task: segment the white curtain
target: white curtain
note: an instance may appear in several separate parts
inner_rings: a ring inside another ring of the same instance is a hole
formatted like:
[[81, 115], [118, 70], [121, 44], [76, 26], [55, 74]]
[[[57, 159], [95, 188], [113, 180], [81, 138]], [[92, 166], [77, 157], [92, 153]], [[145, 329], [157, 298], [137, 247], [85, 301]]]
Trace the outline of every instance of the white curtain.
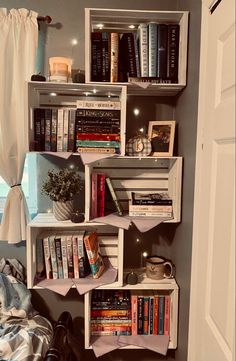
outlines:
[[5, 240], [11, 243], [17, 243], [26, 239], [26, 226], [29, 219], [29, 215], [27, 206], [21, 184], [25, 155], [28, 150], [28, 129], [26, 81], [30, 80], [31, 76], [34, 72], [38, 36], [37, 13], [24, 9], [11, 9], [8, 14], [6, 8], [0, 8], [0, 175], [7, 183], [11, 187], [8, 194], [1, 224], [0, 240]]

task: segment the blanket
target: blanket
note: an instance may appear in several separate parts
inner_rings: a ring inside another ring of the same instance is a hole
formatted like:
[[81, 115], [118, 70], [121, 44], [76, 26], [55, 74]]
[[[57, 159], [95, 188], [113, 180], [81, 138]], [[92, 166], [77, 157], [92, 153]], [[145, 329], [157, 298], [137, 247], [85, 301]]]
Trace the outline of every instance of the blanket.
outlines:
[[[6, 273], [0, 273], [0, 361], [41, 361], [47, 350], [51, 339], [53, 330], [49, 321], [35, 311], [31, 303], [31, 292], [26, 288], [25, 284], [18, 279], [13, 277], [9, 267], [6, 267]], [[13, 266], [15, 275], [20, 273], [15, 273], [16, 269]], [[13, 262], [15, 266], [17, 264]]]

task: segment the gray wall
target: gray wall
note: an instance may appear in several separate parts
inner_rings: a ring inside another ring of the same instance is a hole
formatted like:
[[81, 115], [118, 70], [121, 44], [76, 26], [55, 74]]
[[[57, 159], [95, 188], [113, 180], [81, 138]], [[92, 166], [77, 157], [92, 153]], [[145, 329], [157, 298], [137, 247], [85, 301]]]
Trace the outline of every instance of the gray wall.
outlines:
[[[93, 0], [81, 1], [71, 0], [67, 2], [60, 0], [21, 0], [0, 0], [0, 6], [10, 9], [23, 7], [33, 9], [41, 15], [51, 15], [54, 25], [48, 27], [46, 43], [45, 64], [45, 75], [47, 75], [47, 57], [60, 55], [71, 56], [71, 39], [78, 38], [79, 44], [73, 49], [74, 67], [84, 69], [84, 7], [92, 7], [167, 10], [190, 10], [189, 48], [188, 55], [188, 85], [178, 98], [148, 97], [128, 97], [127, 121], [128, 125], [127, 137], [134, 135], [134, 130], [140, 126], [147, 125], [149, 120], [176, 119], [178, 125], [177, 132], [178, 154], [184, 158], [182, 217], [182, 221], [179, 225], [169, 224], [164, 224], [155, 229], [143, 234], [134, 229], [126, 232], [125, 241], [125, 267], [140, 267], [140, 255], [145, 249], [150, 253], [157, 253], [173, 260], [176, 266], [177, 274], [176, 278], [180, 288], [179, 323], [178, 350], [174, 351], [168, 351], [168, 355], [164, 357], [146, 350], [140, 351], [136, 350], [117, 351], [100, 358], [101, 361], [114, 360], [125, 361], [131, 359], [136, 359], [141, 361], [166, 360], [187, 361], [188, 318], [191, 264], [191, 247], [195, 151], [197, 112], [198, 84], [199, 49], [200, 27], [200, 1], [188, 0], [175, 1], [171, 0], [142, 0], [130, 1], [125, 0], [115, 1], [103, 0], [97, 1]], [[70, 311], [74, 320], [75, 331], [79, 338], [79, 344], [83, 347], [83, 299], [75, 290], [71, 290], [67, 296], [63, 297], [47, 290], [34, 291], [32, 293], [32, 299], [35, 307], [41, 313], [52, 320], [56, 320], [61, 312], [66, 309]], [[17, 258], [25, 265], [25, 245], [14, 246], [1, 242], [0, 247], [0, 257]], [[59, 167], [64, 165], [63, 161], [59, 162], [51, 157], [40, 156], [38, 160], [40, 176], [38, 183], [40, 189], [42, 177], [51, 166]], [[39, 190], [39, 211], [44, 211], [51, 205], [47, 198], [42, 196]], [[96, 359], [92, 351], [83, 351], [83, 358], [88, 361]], [[139, 107], [141, 112], [139, 117], [135, 117], [132, 112], [133, 107]], [[128, 256], [131, 251], [134, 255], [131, 262]], [[142, 241], [137, 245], [136, 238]]]

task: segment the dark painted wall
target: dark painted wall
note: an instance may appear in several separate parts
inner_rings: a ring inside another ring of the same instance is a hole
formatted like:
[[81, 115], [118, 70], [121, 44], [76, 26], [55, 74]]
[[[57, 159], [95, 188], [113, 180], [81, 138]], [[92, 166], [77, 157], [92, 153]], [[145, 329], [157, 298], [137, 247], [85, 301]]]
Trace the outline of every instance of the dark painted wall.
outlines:
[[[23, 7], [33, 9], [41, 15], [51, 15], [54, 24], [58, 24], [61, 26], [49, 26], [47, 34], [45, 60], [45, 75], [47, 75], [47, 59], [51, 56], [71, 56], [72, 49], [70, 41], [74, 38], [78, 39], [79, 43], [73, 50], [75, 68], [84, 69], [84, 7], [93, 7], [159, 10], [190, 10], [190, 18], [188, 64], [188, 85], [179, 97], [175, 98], [151, 97], [128, 97], [127, 122], [127, 138], [134, 135], [134, 129], [147, 124], [149, 120], [177, 119], [178, 127], [178, 155], [184, 156], [182, 220], [180, 225], [170, 224], [164, 224], [155, 229], [143, 234], [134, 229], [127, 232], [125, 238], [125, 267], [140, 267], [140, 255], [144, 250], [150, 253], [157, 253], [173, 260], [176, 266], [177, 274], [176, 278], [180, 288], [179, 325], [178, 347], [177, 351], [169, 351], [167, 356], [163, 357], [147, 350], [129, 350], [117, 351], [100, 358], [101, 361], [113, 360], [126, 361], [136, 359], [141, 361], [166, 360], [187, 361], [188, 314], [190, 285], [193, 198], [197, 109], [200, 24], [200, 1], [188, 0], [172, 1], [144, 0], [129, 1], [125, 0], [115, 1], [103, 0], [97, 1], [93, 0], [81, 1], [71, 0], [67, 2], [60, 0], [21, 0], [0, 0], [0, 6], [10, 9]], [[74, 320], [76, 334], [79, 336], [79, 343], [83, 350], [83, 299], [75, 290], [71, 290], [65, 298], [47, 290], [33, 290], [32, 297], [35, 308], [41, 313], [52, 320], [56, 320], [63, 310], [69, 310]], [[49, 168], [63, 166], [65, 161], [60, 161], [50, 156], [39, 156], [38, 163], [40, 176], [38, 180], [39, 190], [39, 211], [42, 212], [51, 207], [50, 201], [40, 194], [40, 189], [43, 176]], [[0, 257], [17, 258], [25, 265], [25, 248], [24, 244], [17, 246], [8, 245], [4, 242], [0, 242]], [[88, 361], [96, 359], [92, 351], [83, 351], [82, 359]], [[141, 111], [139, 116], [135, 117], [132, 111], [134, 107], [139, 107]], [[131, 262], [128, 256], [131, 251], [134, 256]], [[137, 237], [142, 241], [137, 244]], [[78, 157], [74, 162], [79, 162]]]

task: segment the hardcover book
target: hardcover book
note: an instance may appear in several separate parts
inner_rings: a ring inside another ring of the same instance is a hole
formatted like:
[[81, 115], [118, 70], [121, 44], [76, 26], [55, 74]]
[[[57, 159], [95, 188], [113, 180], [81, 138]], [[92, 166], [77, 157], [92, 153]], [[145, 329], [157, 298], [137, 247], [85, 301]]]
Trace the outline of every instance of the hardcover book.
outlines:
[[149, 76], [149, 70], [148, 66], [149, 58], [148, 39], [148, 24], [146, 23], [141, 23], [138, 28], [139, 49], [140, 53], [140, 63], [141, 75], [142, 77], [146, 77]]
[[168, 30], [168, 26], [165, 24], [159, 24], [158, 27], [158, 37], [157, 44], [158, 42], [157, 59], [157, 77], [165, 79], [167, 78], [167, 48]]
[[94, 81], [101, 81], [102, 79], [102, 33], [100, 32], [92, 32], [91, 35], [91, 80]]
[[158, 46], [157, 41], [157, 30], [158, 24], [154, 23], [149, 23], [148, 26], [148, 31], [149, 51], [148, 57], [149, 61], [149, 72], [148, 76], [151, 77], [156, 77], [157, 73], [157, 50]]
[[178, 72], [179, 52], [179, 24], [169, 24], [168, 27], [168, 37], [167, 58], [167, 77], [170, 78], [172, 83], [178, 83]]
[[57, 236], [55, 238], [56, 259], [57, 259], [58, 278], [61, 279], [65, 278], [64, 277], [63, 266], [62, 256], [61, 247], [61, 238]]
[[119, 68], [118, 69], [119, 55], [119, 33], [112, 32], [110, 35], [110, 59], [110, 81], [113, 82], [118, 82]]
[[43, 240], [44, 254], [45, 263], [46, 273], [46, 278], [48, 279], [52, 279], [53, 277], [52, 271], [51, 258], [49, 243], [49, 237], [45, 237]]

